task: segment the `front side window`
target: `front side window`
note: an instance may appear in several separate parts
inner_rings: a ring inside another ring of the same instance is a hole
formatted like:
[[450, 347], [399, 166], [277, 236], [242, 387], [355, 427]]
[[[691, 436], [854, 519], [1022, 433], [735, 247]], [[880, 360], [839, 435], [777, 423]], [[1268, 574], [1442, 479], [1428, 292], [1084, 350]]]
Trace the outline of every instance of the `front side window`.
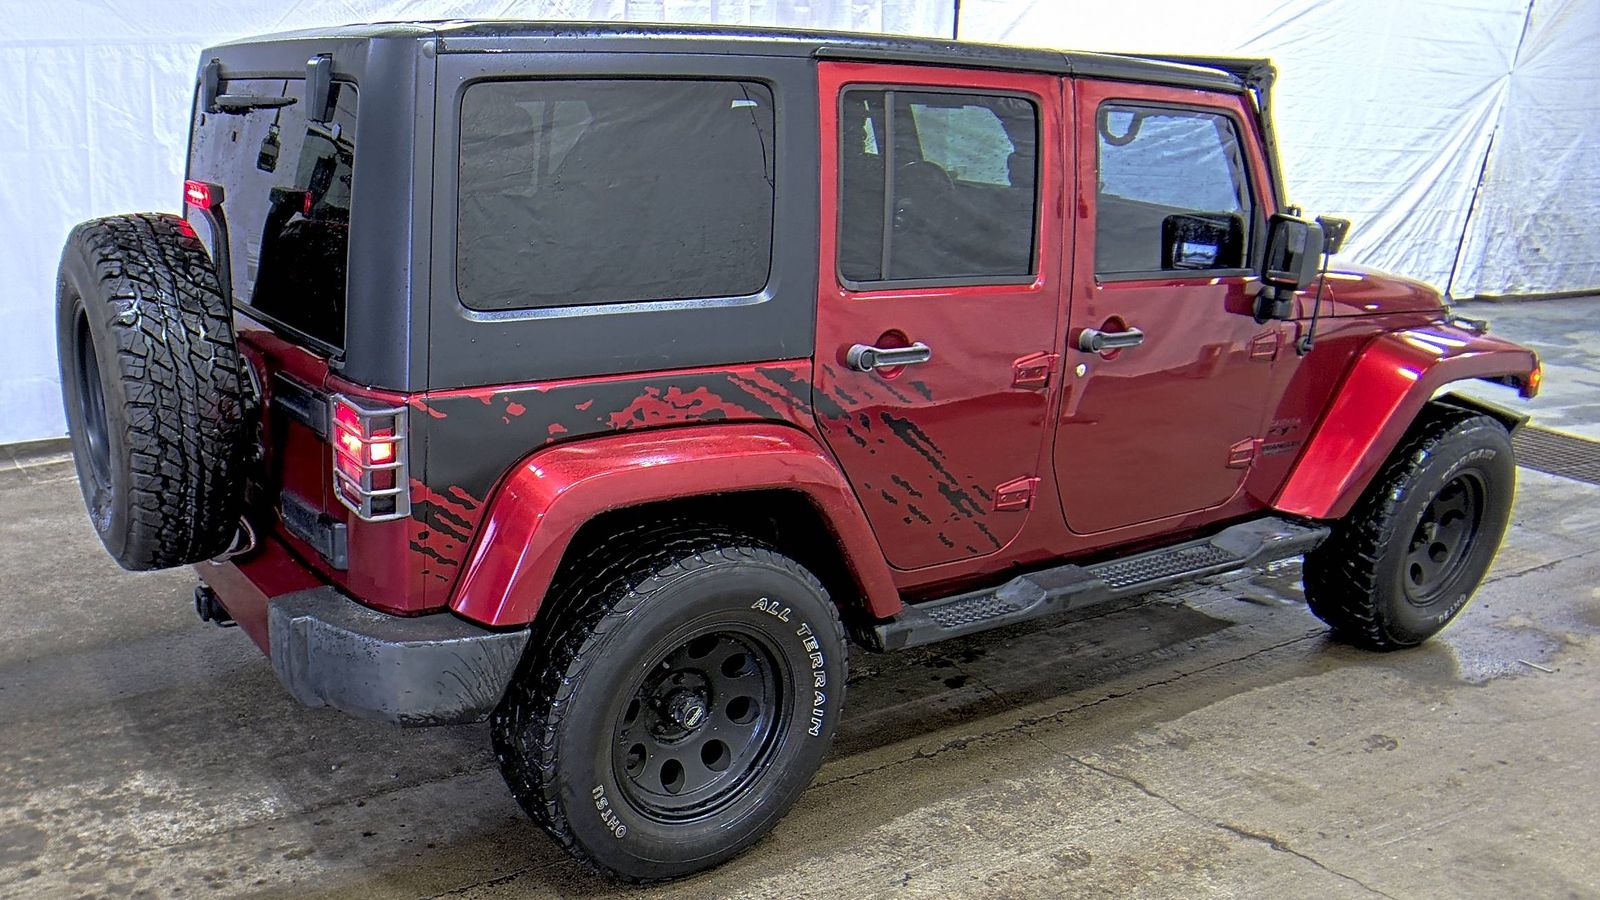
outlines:
[[1037, 110], [1032, 102], [1018, 97], [886, 89], [855, 89], [844, 92], [841, 107], [839, 273], [849, 283], [937, 280], [1024, 280], [1033, 272], [1037, 196], [1038, 146]]
[[1240, 142], [1232, 117], [1223, 114], [1189, 110], [1109, 104], [1101, 107], [1098, 114], [1098, 182], [1096, 223], [1096, 274], [1110, 275], [1175, 270], [1239, 269], [1245, 266], [1253, 207]]
[[763, 291], [770, 272], [774, 193], [774, 106], [771, 91], [761, 84], [733, 81], [651, 80], [527, 80], [478, 83], [468, 88], [462, 102], [457, 227], [456, 285], [463, 304], [484, 311], [606, 303], [742, 296]]

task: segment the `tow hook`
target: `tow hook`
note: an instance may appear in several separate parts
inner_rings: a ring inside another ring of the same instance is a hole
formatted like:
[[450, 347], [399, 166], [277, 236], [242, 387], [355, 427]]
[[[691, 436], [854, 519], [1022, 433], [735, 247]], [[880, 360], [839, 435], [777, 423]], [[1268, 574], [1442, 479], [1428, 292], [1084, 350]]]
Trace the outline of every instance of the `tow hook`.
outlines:
[[210, 587], [202, 583], [196, 587], [194, 594], [195, 611], [202, 622], [209, 622], [223, 628], [237, 627], [237, 623], [225, 608], [216, 594]]

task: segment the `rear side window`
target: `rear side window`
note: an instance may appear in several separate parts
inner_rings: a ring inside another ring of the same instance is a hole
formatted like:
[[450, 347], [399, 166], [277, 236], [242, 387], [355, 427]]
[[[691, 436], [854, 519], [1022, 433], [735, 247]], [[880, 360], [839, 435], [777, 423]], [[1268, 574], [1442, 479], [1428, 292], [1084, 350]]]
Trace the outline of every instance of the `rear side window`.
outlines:
[[[357, 96], [354, 85], [336, 82], [331, 122], [306, 122], [303, 79], [232, 79], [223, 84], [224, 93], [296, 99], [286, 106], [253, 108], [236, 114], [208, 113], [197, 106], [188, 177], [224, 187], [234, 299], [280, 324], [338, 350], [344, 342], [351, 189], [354, 170]], [[214, 242], [202, 217], [191, 213], [190, 220]]]
[[1109, 104], [1101, 107], [1098, 116], [1098, 177], [1096, 243], [1096, 274], [1120, 274], [1174, 270], [1238, 269], [1245, 266], [1253, 206], [1238, 136], [1232, 117], [1220, 113]]
[[855, 88], [844, 93], [841, 104], [839, 272], [846, 281], [855, 283], [940, 281], [1003, 282], [1032, 278], [1034, 255], [1038, 158], [1037, 110], [1032, 102], [1019, 97]]
[[761, 84], [735, 81], [603, 80], [528, 80], [478, 83], [464, 93], [461, 116], [456, 275], [460, 299], [469, 308], [492, 310], [751, 295], [764, 289], [770, 272], [774, 193], [774, 107], [771, 91]]

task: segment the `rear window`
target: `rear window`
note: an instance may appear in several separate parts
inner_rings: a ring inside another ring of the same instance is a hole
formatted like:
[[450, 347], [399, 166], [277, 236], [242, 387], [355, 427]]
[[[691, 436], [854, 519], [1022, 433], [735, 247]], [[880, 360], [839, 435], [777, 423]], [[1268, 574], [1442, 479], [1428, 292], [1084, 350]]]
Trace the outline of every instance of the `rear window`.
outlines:
[[764, 289], [770, 272], [774, 192], [774, 118], [772, 93], [762, 84], [734, 81], [646, 80], [531, 80], [478, 83], [466, 90], [461, 113], [456, 276], [460, 300], [469, 308], [492, 310], [751, 295]]
[[[357, 98], [354, 85], [336, 82], [334, 112], [330, 123], [306, 123], [302, 79], [236, 79], [223, 83], [224, 93], [271, 97], [295, 97], [298, 102], [277, 108], [255, 108], [239, 114], [208, 113], [196, 108], [189, 178], [223, 185], [234, 301], [272, 321], [338, 350], [344, 342], [350, 198], [353, 169]], [[202, 234], [209, 234], [202, 216], [191, 214], [189, 219]]]

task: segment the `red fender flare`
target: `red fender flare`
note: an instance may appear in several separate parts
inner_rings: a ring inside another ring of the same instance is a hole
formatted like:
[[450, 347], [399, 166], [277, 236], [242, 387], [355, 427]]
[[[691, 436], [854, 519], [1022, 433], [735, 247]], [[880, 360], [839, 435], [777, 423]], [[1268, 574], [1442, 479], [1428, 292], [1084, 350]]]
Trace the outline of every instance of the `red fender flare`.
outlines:
[[850, 487], [836, 465], [816, 441], [801, 430], [774, 424], [727, 424], [626, 433], [554, 446], [531, 454], [513, 469], [495, 493], [450, 604], [456, 614], [489, 626], [520, 626], [533, 620], [566, 549], [578, 529], [597, 514], [651, 502], [726, 492], [779, 488], [798, 491], [812, 502], [838, 541], [870, 615], [881, 618], [895, 614], [903, 607], [881, 550]]
[[1500, 338], [1441, 324], [1382, 334], [1369, 343], [1357, 358], [1272, 505], [1282, 512], [1318, 519], [1340, 518], [1347, 513], [1395, 448], [1420, 411], [1442, 385], [1466, 379], [1512, 376], [1525, 386], [1539, 365], [1535, 352]]

